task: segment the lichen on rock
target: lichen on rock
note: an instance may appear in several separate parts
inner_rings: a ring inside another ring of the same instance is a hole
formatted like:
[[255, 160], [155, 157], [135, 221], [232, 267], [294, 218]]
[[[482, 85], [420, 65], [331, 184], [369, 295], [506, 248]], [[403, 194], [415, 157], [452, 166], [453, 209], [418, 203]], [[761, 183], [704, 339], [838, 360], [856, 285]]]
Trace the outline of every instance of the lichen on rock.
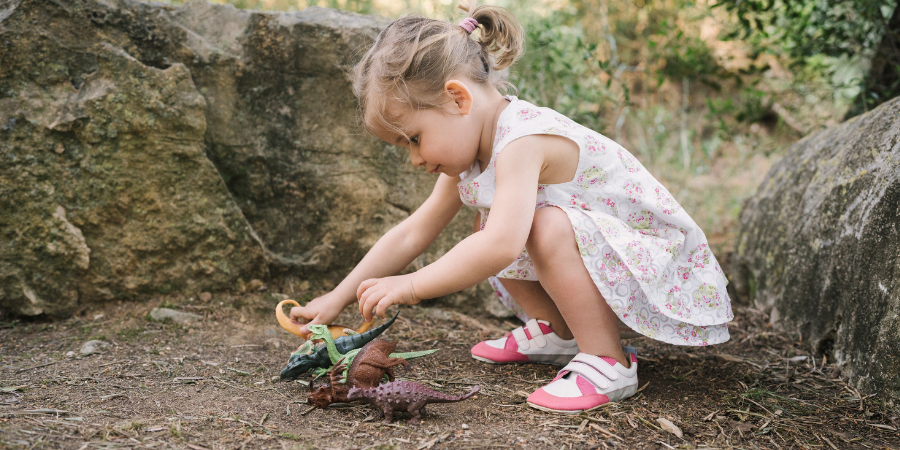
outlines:
[[895, 400], [900, 399], [900, 120], [900, 99], [894, 99], [874, 110], [840, 125], [808, 136], [790, 148], [782, 160], [771, 169], [755, 195], [746, 204], [740, 216], [740, 230], [735, 261], [737, 289], [748, 294], [758, 308], [771, 312], [771, 323], [781, 328], [799, 331], [814, 353], [827, 355], [842, 367], [853, 383], [866, 392], [883, 392]]
[[[0, 249], [0, 308], [17, 314], [66, 316], [87, 304], [157, 292], [184, 291], [228, 291], [254, 278], [289, 276], [313, 281], [312, 291], [329, 287], [341, 279], [385, 231], [407, 217], [427, 196], [435, 181], [433, 176], [412, 170], [403, 153], [362, 133], [347, 71], [388, 20], [314, 7], [291, 13], [247, 11], [197, 0], [180, 7], [129, 0], [0, 0]], [[416, 268], [431, 262], [470, 232], [472, 211], [466, 211], [415, 264]], [[488, 291], [486, 284], [451, 297], [448, 301], [474, 303]]]
[[[50, 39], [28, 23], [30, 9], [21, 5], [1, 23], [0, 40], [7, 42], [0, 55], [4, 70], [0, 80], [0, 121], [6, 125], [0, 131], [0, 210], [4, 211], [0, 220], [0, 284], [5, 285], [0, 300], [1, 307], [20, 314], [66, 316], [82, 304], [175, 289], [213, 289], [234, 286], [236, 279], [263, 276], [266, 268], [261, 248], [251, 237], [249, 226], [205, 152], [206, 102], [197, 90], [185, 65], [175, 63], [162, 70], [142, 63], [122, 49], [105, 41], [83, 51], [91, 51], [90, 73], [78, 73], [78, 81], [49, 74], [71, 72], [78, 67], [66, 67], [68, 53], [85, 42]], [[23, 59], [31, 54], [56, 63], [56, 69], [36, 69], [34, 60]]]

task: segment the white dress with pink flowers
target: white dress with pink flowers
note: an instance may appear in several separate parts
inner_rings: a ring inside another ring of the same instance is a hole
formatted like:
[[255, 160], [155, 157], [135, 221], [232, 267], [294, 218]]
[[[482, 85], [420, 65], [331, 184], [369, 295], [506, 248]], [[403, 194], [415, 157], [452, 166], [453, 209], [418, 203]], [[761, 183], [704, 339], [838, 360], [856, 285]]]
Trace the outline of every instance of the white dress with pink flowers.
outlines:
[[[515, 97], [507, 97], [511, 102], [498, 119], [492, 158], [483, 173], [477, 163], [462, 175], [458, 187], [462, 201], [481, 210], [482, 229], [487, 220], [495, 190], [497, 156], [507, 144], [523, 136], [541, 134], [565, 136], [579, 145], [580, 155], [575, 177], [572, 181], [560, 184], [539, 185], [536, 208], [555, 206], [566, 212], [571, 222], [584, 264], [602, 295], [620, 319], [634, 330], [646, 336], [672, 344], [699, 346], [724, 342], [730, 339], [726, 323], [734, 318], [726, 290], [727, 281], [709, 246], [704, 233], [662, 185], [624, 148], [600, 134], [576, 123], [552, 109], [537, 107]], [[504, 288], [497, 278], [537, 281], [535, 269], [525, 250], [515, 262], [490, 280], [502, 302], [524, 321], [529, 319]]]

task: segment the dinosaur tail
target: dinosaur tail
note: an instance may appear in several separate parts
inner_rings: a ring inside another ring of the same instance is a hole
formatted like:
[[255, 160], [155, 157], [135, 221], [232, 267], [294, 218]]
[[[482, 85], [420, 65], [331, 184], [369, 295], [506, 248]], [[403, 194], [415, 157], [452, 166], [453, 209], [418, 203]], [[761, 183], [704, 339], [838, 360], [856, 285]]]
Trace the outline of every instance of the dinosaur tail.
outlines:
[[456, 402], [464, 400], [472, 396], [480, 391], [480, 385], [475, 385], [470, 391], [469, 393], [458, 396], [453, 396], [441, 393], [435, 392], [433, 393], [434, 399], [432, 403]]
[[374, 339], [382, 333], [393, 324], [399, 314], [399, 310], [392, 318], [381, 325], [377, 327], [359, 334], [354, 335], [344, 336], [334, 340], [335, 346], [339, 353], [344, 354], [353, 349], [361, 348], [366, 344]]

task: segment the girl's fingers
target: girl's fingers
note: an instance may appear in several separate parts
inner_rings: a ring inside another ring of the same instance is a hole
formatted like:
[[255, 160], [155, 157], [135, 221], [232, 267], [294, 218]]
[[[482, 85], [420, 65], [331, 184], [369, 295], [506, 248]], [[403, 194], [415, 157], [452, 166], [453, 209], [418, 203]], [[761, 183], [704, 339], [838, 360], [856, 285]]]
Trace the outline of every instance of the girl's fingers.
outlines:
[[384, 295], [373, 287], [364, 293], [365, 299], [364, 303], [362, 306], [363, 314], [364, 318], [368, 321], [373, 319], [373, 311], [378, 304], [383, 301]]
[[306, 311], [305, 307], [298, 306], [296, 307], [292, 307], [290, 311], [289, 318], [294, 321], [300, 322], [302, 318], [303, 319], [308, 319], [307, 315], [313, 315]]
[[394, 303], [388, 296], [383, 299], [378, 304], [376, 310], [376, 314], [383, 319], [386, 317], [386, 313], [388, 308]]
[[367, 316], [367, 313], [365, 307], [370, 298], [377, 292], [376, 286], [373, 285], [368, 288], [360, 295], [359, 300], [359, 308], [360, 312], [367, 321], [372, 319], [369, 313]]
[[368, 279], [361, 282], [357, 290], [357, 299], [361, 299], [362, 294], [370, 287], [377, 284], [378, 279]]
[[316, 315], [312, 320], [307, 323], [303, 324], [300, 329], [301, 333], [309, 334], [310, 330], [308, 329], [308, 325], [315, 324], [320, 324], [321, 322], [319, 318], [319, 315]]
[[367, 321], [371, 318], [367, 318], [363, 308], [365, 304], [365, 301], [368, 296], [366, 293], [371, 288], [377, 284], [377, 279], [368, 279], [361, 282], [357, 290], [357, 296], [359, 304], [359, 311]]

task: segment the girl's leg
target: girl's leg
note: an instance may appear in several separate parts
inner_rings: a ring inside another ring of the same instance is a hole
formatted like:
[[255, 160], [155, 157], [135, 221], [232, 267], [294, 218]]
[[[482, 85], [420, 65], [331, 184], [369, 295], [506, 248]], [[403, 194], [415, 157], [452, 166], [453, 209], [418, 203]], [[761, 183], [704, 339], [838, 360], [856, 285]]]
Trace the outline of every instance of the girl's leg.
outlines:
[[[549, 322], [552, 329], [561, 339], [568, 340], [574, 338], [562, 315], [554, 302], [544, 289], [539, 282], [522, 280], [498, 279], [510, 295], [514, 298], [516, 302], [528, 316]], [[480, 232], [481, 217], [479, 212], [475, 218], [473, 232]]]
[[550, 327], [560, 338], [568, 340], [574, 337], [558, 308], [550, 296], [541, 285], [540, 282], [520, 280], [499, 279], [501, 283], [522, 309], [530, 317], [545, 320], [550, 323]]
[[621, 346], [617, 317], [600, 293], [585, 267], [576, 243], [576, 237], [566, 213], [555, 207], [546, 207], [536, 210], [526, 248], [533, 261], [540, 284], [555, 304], [578, 343], [580, 350], [591, 355], [612, 357], [625, 367], [630, 367], [630, 362], [626, 359]]

